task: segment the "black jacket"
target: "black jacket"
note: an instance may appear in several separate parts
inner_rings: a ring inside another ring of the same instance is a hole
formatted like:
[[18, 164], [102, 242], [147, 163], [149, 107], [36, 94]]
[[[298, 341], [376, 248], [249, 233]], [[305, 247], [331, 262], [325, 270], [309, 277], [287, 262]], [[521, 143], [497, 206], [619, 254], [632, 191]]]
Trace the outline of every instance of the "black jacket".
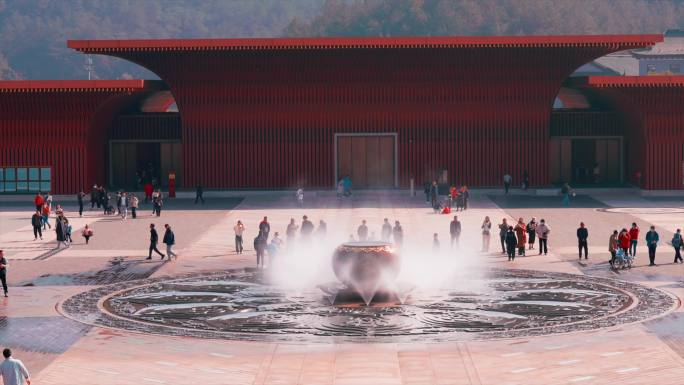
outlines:
[[32, 218], [31, 219], [32, 226], [36, 227], [40, 227], [42, 224], [42, 218], [41, 216], [37, 214], [33, 214]]
[[255, 250], [259, 252], [263, 252], [266, 249], [267, 243], [265, 236], [259, 235], [254, 239], [254, 246]]
[[151, 230], [150, 228], [150, 242], [153, 243], [157, 243], [158, 241], [158, 234], [156, 230], [157, 229], [152, 228]]
[[175, 244], [175, 237], [173, 231], [169, 228], [167, 228], [164, 235], [163, 239], [163, 243], [166, 244], [171, 245]]
[[515, 249], [517, 245], [517, 239], [515, 233], [512, 231], [508, 231], [505, 239], [507, 248], [510, 248]]
[[56, 224], [55, 226], [56, 238], [58, 242], [64, 242], [66, 239], [66, 227], [61, 219], [57, 218], [55, 222]]
[[588, 229], [586, 228], [581, 228], [581, 227], [577, 229], [577, 235], [578, 241], [586, 241], [588, 237]]
[[302, 223], [301, 228], [301, 233], [304, 235], [309, 235], [313, 232], [314, 228], [314, 226], [312, 222], [308, 220], [304, 220]]
[[450, 234], [460, 234], [461, 232], [461, 225], [460, 221], [451, 221], [450, 226]]

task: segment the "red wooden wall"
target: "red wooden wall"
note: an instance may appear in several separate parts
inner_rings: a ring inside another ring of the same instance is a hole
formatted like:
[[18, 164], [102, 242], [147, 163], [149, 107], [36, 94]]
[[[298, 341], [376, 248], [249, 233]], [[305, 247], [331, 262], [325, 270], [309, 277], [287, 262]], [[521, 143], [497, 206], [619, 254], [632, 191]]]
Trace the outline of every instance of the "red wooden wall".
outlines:
[[[647, 77], [590, 77], [584, 80], [585, 85], [613, 102], [614, 106], [623, 114], [630, 117], [628, 140], [628, 176], [632, 183], [640, 183], [643, 189], [684, 189], [684, 76], [649, 76]], [[636, 180], [635, 175], [638, 171], [642, 173], [641, 181]]]
[[334, 185], [334, 133], [397, 132], [399, 184], [407, 187], [410, 175], [415, 175], [418, 183], [434, 178], [436, 170], [448, 168], [452, 182], [478, 186], [497, 186], [506, 170], [519, 180], [524, 170], [529, 170], [533, 185], [544, 185], [549, 182], [547, 165], [550, 116], [553, 102], [563, 80], [582, 64], [613, 51], [653, 44], [661, 37], [569, 37], [503, 38], [458, 38], [456, 43], [429, 43], [431, 38], [397, 39], [366, 39], [360, 47], [353, 44], [353, 39], [343, 39], [345, 44], [335, 45], [325, 39], [293, 40], [268, 48], [276, 39], [241, 41], [188, 41], [101, 41], [69, 42], [70, 46], [81, 51], [122, 57], [151, 69], [170, 85], [182, 118], [183, 162], [186, 186], [201, 184], [213, 188], [285, 188], [299, 185], [328, 188]]
[[43, 82], [23, 81], [0, 81], [0, 167], [23, 166], [52, 166], [52, 192], [57, 194], [77, 192], [81, 189], [90, 187], [93, 182], [105, 183], [103, 156], [104, 146], [102, 132], [108, 127], [103, 122], [111, 121], [111, 115], [98, 117], [106, 107], [122, 96], [126, 96], [143, 87], [143, 81], [47, 81]]

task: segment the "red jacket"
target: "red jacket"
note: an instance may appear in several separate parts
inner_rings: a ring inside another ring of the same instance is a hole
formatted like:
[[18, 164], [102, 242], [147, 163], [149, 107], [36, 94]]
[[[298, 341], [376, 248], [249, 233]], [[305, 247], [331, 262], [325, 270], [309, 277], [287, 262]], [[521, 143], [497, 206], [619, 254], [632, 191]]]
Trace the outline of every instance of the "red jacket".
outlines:
[[527, 225], [518, 223], [514, 229], [516, 233], [518, 244], [517, 242], [517, 247], [520, 248], [524, 248], [527, 241], [526, 226]]
[[632, 241], [633, 240], [638, 240], [639, 235], [639, 231], [640, 231], [638, 227], [634, 228], [630, 228], [629, 231], [629, 235]]
[[39, 195], [37, 195], [34, 200], [35, 205], [38, 206], [42, 206], [44, 204], [44, 200], [43, 196]]
[[618, 236], [618, 242], [621, 248], [624, 249], [628, 249], [630, 246], [631, 237], [630, 237], [629, 233], [624, 233]]
[[153, 191], [153, 187], [151, 183], [147, 183], [146, 185], [145, 183], [144, 189], [146, 196], [151, 196]]

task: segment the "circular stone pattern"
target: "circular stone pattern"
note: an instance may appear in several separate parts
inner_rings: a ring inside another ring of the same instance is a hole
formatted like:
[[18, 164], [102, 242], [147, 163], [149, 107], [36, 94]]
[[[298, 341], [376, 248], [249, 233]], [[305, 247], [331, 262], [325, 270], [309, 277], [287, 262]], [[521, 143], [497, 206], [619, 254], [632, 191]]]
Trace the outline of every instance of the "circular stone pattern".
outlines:
[[294, 293], [269, 285], [260, 272], [249, 270], [233, 270], [222, 273], [142, 280], [100, 287], [71, 297], [61, 304], [60, 309], [66, 316], [90, 324], [146, 333], [213, 338], [299, 342], [327, 342], [334, 340], [389, 342], [404, 341], [450, 341], [531, 336], [593, 329], [646, 320], [666, 313], [676, 306], [675, 298], [662, 291], [623, 281], [568, 274], [519, 270], [491, 270], [483, 280], [469, 283], [478, 290], [466, 291], [446, 287], [435, 291], [413, 290], [403, 305], [343, 306], [330, 305], [334, 301], [317, 289]]
[[600, 208], [595, 210], [608, 213], [618, 213], [638, 215], [654, 215], [661, 214], [666, 215], [679, 214], [684, 213], [684, 207], [662, 208], [637, 208], [619, 207], [614, 208]]

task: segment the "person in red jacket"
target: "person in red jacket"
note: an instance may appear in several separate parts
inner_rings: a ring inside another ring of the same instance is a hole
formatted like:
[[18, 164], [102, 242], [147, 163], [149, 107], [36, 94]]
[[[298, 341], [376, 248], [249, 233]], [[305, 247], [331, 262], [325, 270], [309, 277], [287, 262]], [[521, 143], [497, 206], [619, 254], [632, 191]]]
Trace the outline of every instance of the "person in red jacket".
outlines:
[[153, 187], [152, 183], [148, 182], [144, 185], [145, 199], [145, 203], [147, 203], [151, 200], [152, 200]]
[[626, 255], [629, 251], [631, 238], [628, 231], [626, 231], [628, 230], [623, 228], [620, 233], [618, 237], [618, 243], [619, 247], [623, 250]]
[[452, 185], [450, 188], [449, 193], [449, 207], [450, 209], [453, 208], [453, 204], [457, 201], [458, 195], [458, 191], [455, 186]]
[[630, 248], [629, 250], [631, 255], [634, 256], [636, 255], [636, 252], [639, 234], [640, 230], [636, 223], [632, 223], [632, 225], [629, 231], [630, 241]]
[[525, 256], [525, 246], [527, 241], [526, 226], [525, 222], [524, 222], [523, 218], [519, 218], [518, 222], [514, 229], [515, 233], [516, 233], [518, 253], [519, 256]]
[[44, 203], [41, 211], [42, 215], [43, 225], [43, 230], [47, 229], [46, 228], [46, 224], [50, 229], [52, 227], [51, 226], [49, 222], [50, 208], [48, 204]]
[[37, 211], [43, 210], [42, 209], [42, 207], [44, 203], [45, 202], [41, 192], [38, 192], [34, 199], [34, 203]]

